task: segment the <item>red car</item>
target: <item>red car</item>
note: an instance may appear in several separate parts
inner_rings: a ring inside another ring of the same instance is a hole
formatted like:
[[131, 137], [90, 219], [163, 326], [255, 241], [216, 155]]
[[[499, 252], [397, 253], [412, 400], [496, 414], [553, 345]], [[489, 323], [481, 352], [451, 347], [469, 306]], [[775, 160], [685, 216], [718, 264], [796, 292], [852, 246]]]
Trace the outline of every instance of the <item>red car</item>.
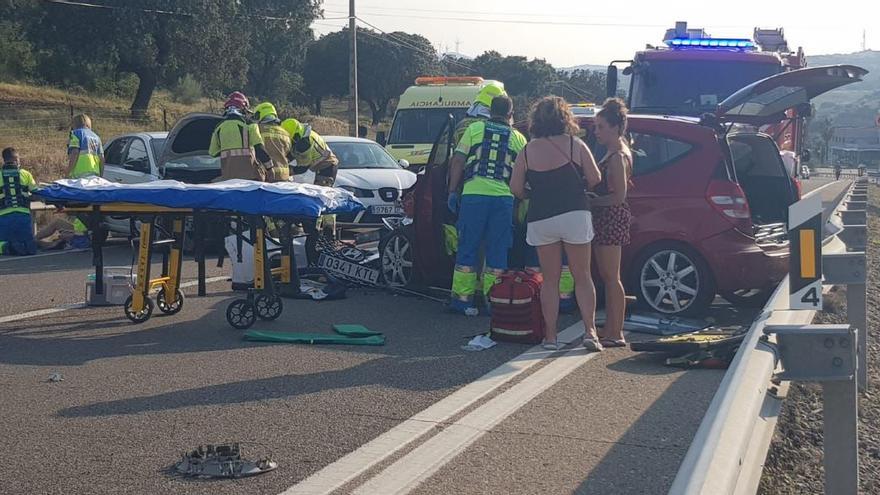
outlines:
[[[788, 206], [798, 199], [798, 192], [787, 174], [773, 137], [758, 132], [756, 127], [785, 119], [784, 112], [794, 108], [799, 116], [809, 110], [809, 99], [845, 84], [860, 81], [866, 70], [852, 66], [831, 66], [797, 70], [773, 76], [743, 88], [721, 103], [715, 115], [695, 118], [631, 115], [628, 130], [634, 157], [634, 186], [627, 198], [634, 217], [631, 233], [632, 243], [624, 249], [622, 271], [628, 294], [635, 294], [644, 306], [665, 314], [692, 314], [702, 312], [719, 293], [736, 304], [749, 302], [775, 286], [788, 270], [788, 243], [786, 228]], [[383, 276], [388, 284], [449, 287], [455, 258], [447, 253], [443, 235], [443, 224], [454, 224], [454, 217], [446, 208], [447, 163], [452, 151], [451, 120], [435, 145], [426, 168], [421, 174], [406, 207], [409, 219], [387, 233], [380, 243]], [[586, 116], [579, 122], [597, 158], [605, 152], [593, 143], [591, 132], [593, 117]]]

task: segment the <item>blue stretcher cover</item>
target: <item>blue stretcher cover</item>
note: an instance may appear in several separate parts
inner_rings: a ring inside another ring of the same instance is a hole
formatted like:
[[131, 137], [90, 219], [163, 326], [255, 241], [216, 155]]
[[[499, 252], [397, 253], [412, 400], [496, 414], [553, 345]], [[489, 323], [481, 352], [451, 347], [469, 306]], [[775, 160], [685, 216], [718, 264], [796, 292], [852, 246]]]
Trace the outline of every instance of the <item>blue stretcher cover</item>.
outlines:
[[341, 189], [292, 182], [268, 183], [237, 179], [208, 184], [188, 184], [172, 180], [165, 180], [136, 184], [122, 184], [111, 182], [99, 177], [59, 180], [38, 189], [34, 194], [49, 202], [64, 202], [94, 205], [113, 203], [131, 203], [146, 204], [172, 208], [186, 208], [229, 211], [244, 214], [275, 216], [296, 216], [314, 218], [324, 214], [348, 213], [362, 211], [365, 206], [349, 192]]

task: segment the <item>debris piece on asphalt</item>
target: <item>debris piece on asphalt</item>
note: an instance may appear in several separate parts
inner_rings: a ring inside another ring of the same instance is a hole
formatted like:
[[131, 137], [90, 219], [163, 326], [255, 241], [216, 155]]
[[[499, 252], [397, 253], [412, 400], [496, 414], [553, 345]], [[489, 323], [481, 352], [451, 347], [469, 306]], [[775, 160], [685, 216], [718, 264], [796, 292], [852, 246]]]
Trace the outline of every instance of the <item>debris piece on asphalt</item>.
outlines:
[[485, 350], [493, 347], [497, 344], [489, 336], [485, 334], [481, 334], [474, 337], [469, 341], [467, 345], [461, 346], [462, 349], [466, 351], [472, 351], [476, 352]]
[[60, 382], [64, 380], [62, 373], [58, 372], [54, 372], [49, 375], [48, 382]]
[[243, 459], [241, 455], [240, 443], [230, 443], [232, 444], [203, 445], [190, 452], [182, 454], [181, 460], [175, 464], [175, 472], [188, 476], [211, 478], [235, 478], [246, 477], [266, 473], [277, 468], [277, 463], [268, 458], [264, 458], [254, 461]]
[[308, 344], [365, 345], [380, 346], [385, 344], [385, 336], [380, 332], [370, 330], [362, 325], [352, 324], [338, 324], [333, 326], [334, 334], [289, 332], [249, 331], [244, 334], [244, 339], [251, 341]]

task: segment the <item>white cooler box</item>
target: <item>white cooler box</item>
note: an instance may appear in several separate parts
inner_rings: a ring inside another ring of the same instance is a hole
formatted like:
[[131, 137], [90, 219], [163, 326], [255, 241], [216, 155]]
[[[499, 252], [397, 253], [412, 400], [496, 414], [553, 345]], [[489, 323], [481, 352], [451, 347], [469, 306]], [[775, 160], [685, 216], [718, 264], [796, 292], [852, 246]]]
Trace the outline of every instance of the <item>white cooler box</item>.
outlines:
[[87, 305], [96, 306], [123, 305], [132, 292], [132, 288], [135, 284], [136, 278], [136, 274], [131, 273], [131, 267], [117, 267], [104, 267], [103, 276], [104, 294], [100, 295], [95, 293], [95, 274], [90, 274], [87, 279], [85, 300]]
[[[246, 242], [242, 242], [242, 263], [237, 262], [237, 242], [235, 234], [225, 237], [225, 245], [227, 253], [232, 263], [232, 282], [236, 284], [251, 284], [254, 280], [254, 273], [253, 246]], [[294, 258], [297, 268], [302, 268], [307, 266], [307, 262], [305, 248], [305, 237], [297, 237], [293, 239], [293, 250]], [[280, 251], [274, 251], [270, 253], [270, 260], [280, 256]], [[267, 247], [271, 249], [279, 247], [270, 240], [267, 243]], [[246, 232], [243, 236], [247, 239], [248, 236]]]

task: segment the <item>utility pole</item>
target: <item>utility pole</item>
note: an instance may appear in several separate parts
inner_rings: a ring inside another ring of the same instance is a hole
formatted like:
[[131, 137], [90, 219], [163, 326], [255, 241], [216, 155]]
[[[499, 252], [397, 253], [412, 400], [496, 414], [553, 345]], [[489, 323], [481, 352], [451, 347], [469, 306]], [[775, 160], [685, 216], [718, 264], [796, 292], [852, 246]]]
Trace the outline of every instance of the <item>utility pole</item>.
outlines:
[[862, 49], [862, 51], [867, 51], [866, 38], [866, 29], [863, 29]]
[[355, 5], [355, 0], [349, 0], [349, 18], [350, 40], [350, 96], [351, 94], [350, 109], [351, 113], [349, 125], [349, 130], [350, 136], [355, 137], [358, 135], [358, 123], [359, 119], [358, 110], [358, 94], [357, 71], [357, 51], [356, 28]]

